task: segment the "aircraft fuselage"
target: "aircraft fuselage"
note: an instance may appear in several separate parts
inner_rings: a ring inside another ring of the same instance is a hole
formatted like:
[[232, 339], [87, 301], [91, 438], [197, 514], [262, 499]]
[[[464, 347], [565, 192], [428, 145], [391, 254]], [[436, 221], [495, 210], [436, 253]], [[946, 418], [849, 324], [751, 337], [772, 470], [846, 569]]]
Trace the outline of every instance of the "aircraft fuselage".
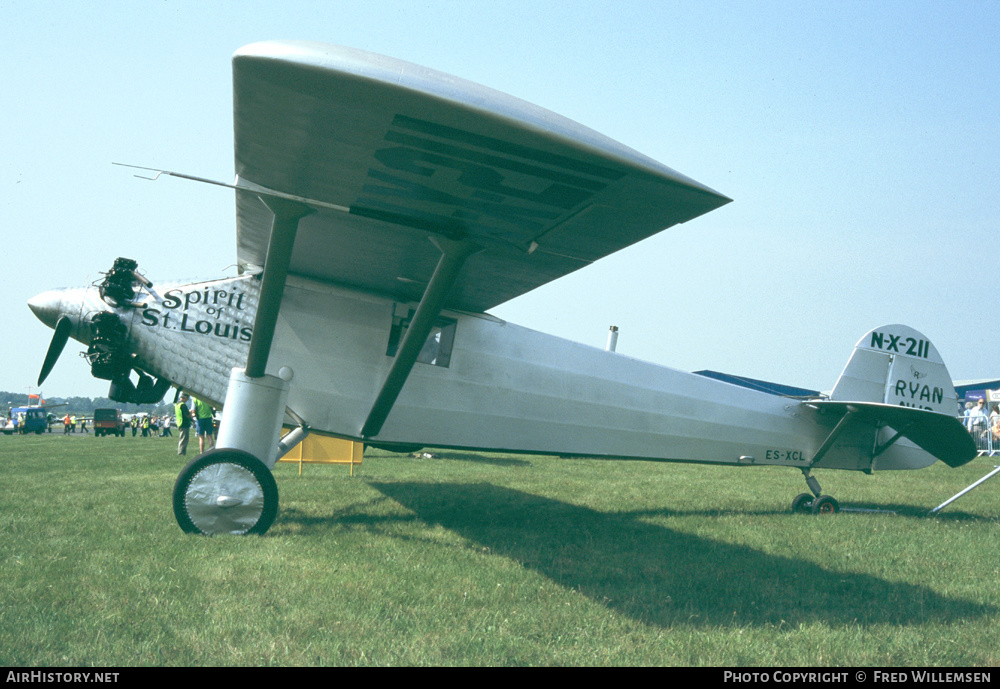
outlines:
[[[290, 275], [285, 288], [266, 373], [291, 378], [288, 408], [315, 430], [372, 443], [501, 450], [517, 452], [730, 464], [760, 464], [808, 467], [836, 422], [809, 404], [675, 370], [527, 329], [485, 314], [442, 312], [381, 431], [374, 438], [361, 438], [361, 430], [389, 370], [401, 336], [416, 306]], [[96, 309], [114, 311], [128, 327], [128, 341], [136, 368], [163, 378], [220, 408], [224, 405], [231, 370], [246, 361], [259, 291], [258, 279], [249, 276], [201, 283], [157, 285], [140, 306], [112, 309], [89, 289], [59, 293], [58, 308], [81, 319]], [[861, 426], [848, 430], [814, 467], [871, 471], [874, 431]], [[936, 460], [904, 440], [895, 444], [878, 457], [877, 469], [922, 468]], [[86, 327], [74, 328], [73, 337], [87, 343]]]

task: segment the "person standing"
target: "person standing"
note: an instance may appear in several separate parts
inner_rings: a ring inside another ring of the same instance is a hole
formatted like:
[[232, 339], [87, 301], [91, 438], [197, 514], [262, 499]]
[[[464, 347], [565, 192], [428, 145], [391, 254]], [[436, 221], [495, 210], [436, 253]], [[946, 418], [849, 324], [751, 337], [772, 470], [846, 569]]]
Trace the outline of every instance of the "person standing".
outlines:
[[989, 416], [989, 432], [987, 449], [991, 454], [1000, 448], [1000, 405], [994, 404], [991, 412]]
[[178, 447], [177, 454], [181, 456], [185, 456], [187, 447], [189, 440], [190, 429], [192, 424], [191, 412], [188, 405], [189, 396], [185, 393], [181, 393], [175, 406], [175, 415], [178, 431]]
[[196, 398], [194, 402], [194, 411], [196, 419], [197, 429], [196, 428], [199, 444], [199, 452], [204, 454], [207, 437], [209, 450], [214, 446], [214, 410], [210, 405]]
[[986, 428], [988, 421], [988, 417], [984, 399], [978, 399], [975, 405], [967, 414], [967, 422], [970, 432], [975, 436], [980, 435]]

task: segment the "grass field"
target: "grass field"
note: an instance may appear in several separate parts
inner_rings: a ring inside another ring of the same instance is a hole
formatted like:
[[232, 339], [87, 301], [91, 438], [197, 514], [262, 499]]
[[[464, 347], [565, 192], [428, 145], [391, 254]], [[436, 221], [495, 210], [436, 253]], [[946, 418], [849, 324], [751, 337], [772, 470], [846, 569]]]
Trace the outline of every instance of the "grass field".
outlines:
[[53, 436], [0, 438], [3, 485], [0, 510], [0, 666], [270, 665], [439, 665], [982, 666], [999, 664], [1000, 478], [988, 483], [935, 517], [925, 512], [993, 468], [985, 459], [961, 468], [875, 474], [816, 472], [822, 486], [845, 506], [890, 509], [896, 514], [855, 512], [826, 517], [790, 513], [791, 498], [806, 489], [800, 473], [790, 469], [713, 467], [442, 451], [434, 460], [370, 451], [353, 479], [343, 467], [283, 465], [276, 469], [282, 509], [266, 537], [210, 538], [184, 535], [174, 521], [169, 495], [182, 464], [171, 440]]

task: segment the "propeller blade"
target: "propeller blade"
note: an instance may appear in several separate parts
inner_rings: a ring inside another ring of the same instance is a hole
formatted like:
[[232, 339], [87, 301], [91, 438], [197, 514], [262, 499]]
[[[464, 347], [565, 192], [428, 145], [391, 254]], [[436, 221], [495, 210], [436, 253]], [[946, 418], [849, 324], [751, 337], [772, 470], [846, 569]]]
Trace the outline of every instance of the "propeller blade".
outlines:
[[37, 383], [40, 386], [48, 376], [59, 357], [69, 338], [72, 328], [72, 322], [67, 316], [61, 316], [56, 323], [53, 336], [43, 363]]

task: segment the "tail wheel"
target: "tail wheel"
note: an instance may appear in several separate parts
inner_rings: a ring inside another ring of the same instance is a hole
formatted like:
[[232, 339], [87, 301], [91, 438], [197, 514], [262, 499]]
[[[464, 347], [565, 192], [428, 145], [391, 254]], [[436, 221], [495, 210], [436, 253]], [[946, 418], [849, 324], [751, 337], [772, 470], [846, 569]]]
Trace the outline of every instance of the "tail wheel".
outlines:
[[277, 514], [278, 500], [278, 489], [270, 470], [257, 457], [243, 451], [225, 448], [215, 448], [197, 457], [185, 466], [178, 477], [173, 492], [173, 509], [179, 525], [184, 532], [208, 535], [223, 534], [263, 534], [270, 528]]
[[835, 514], [840, 511], [839, 503], [832, 497], [828, 495], [824, 495], [814, 499], [812, 506], [812, 512], [815, 514]]

